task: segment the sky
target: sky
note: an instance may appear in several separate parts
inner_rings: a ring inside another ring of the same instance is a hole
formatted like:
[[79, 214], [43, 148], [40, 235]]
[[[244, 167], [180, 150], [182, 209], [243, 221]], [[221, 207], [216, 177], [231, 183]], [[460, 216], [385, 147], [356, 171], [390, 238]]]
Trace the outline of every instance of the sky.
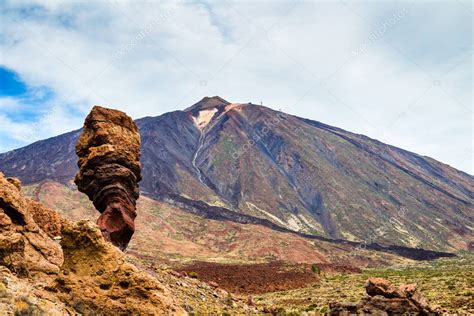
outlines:
[[433, 158], [474, 175], [473, 145], [472, 66], [472, 32], [473, 10], [471, 1], [309, 1], [116, 1], [0, 1], [0, 153], [81, 127], [85, 117], [94, 104], [120, 109], [135, 118], [158, 115], [190, 106], [205, 96], [218, 95], [231, 102], [252, 102], [355, 132]]

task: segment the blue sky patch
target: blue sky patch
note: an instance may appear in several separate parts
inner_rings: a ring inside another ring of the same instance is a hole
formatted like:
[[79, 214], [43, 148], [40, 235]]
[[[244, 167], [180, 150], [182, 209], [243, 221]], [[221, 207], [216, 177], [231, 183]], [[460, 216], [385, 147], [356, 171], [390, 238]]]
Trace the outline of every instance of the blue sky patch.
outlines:
[[18, 96], [23, 94], [27, 92], [27, 87], [25, 83], [21, 81], [21, 80], [16, 73], [4, 67], [0, 67], [0, 96]]
[[0, 97], [8, 97], [16, 100], [16, 106], [11, 108], [8, 107], [4, 108], [0, 107], [0, 114], [4, 115], [14, 122], [36, 122], [47, 110], [48, 102], [52, 100], [55, 96], [54, 92], [49, 87], [31, 87], [21, 80], [17, 73], [5, 67], [0, 67]]

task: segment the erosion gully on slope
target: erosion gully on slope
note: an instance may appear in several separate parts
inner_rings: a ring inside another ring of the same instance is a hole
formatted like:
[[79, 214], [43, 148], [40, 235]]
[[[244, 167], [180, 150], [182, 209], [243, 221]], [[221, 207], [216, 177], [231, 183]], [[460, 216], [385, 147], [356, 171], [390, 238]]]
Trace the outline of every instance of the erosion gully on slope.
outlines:
[[218, 116], [220, 114], [217, 109], [209, 109], [203, 110], [197, 112], [196, 116], [192, 116], [194, 122], [200, 134], [197, 148], [193, 156], [192, 163], [193, 168], [195, 169], [198, 176], [199, 181], [204, 185], [210, 189], [208, 185], [205, 182], [202, 177], [202, 173], [196, 163], [199, 153], [204, 144], [204, 140], [206, 135], [207, 130], [206, 127], [209, 126], [212, 120], [216, 115], [216, 111]]
[[208, 187], [206, 183], [204, 182], [202, 178], [202, 174], [201, 170], [197, 167], [196, 162], [199, 152], [201, 149], [202, 148], [205, 135], [205, 133], [202, 129], [198, 127], [199, 129], [200, 135], [198, 143], [198, 146], [192, 160], [192, 165], [196, 171], [200, 182], [207, 187]]
[[[198, 176], [199, 181], [204, 185], [211, 191], [215, 192], [216, 190], [209, 186], [206, 182], [200, 169], [197, 165], [197, 159], [199, 154], [201, 150], [204, 145], [204, 141], [208, 131], [209, 131], [216, 125], [219, 120], [226, 112], [225, 110], [223, 111], [215, 108], [210, 110], [202, 110], [198, 112], [197, 116], [193, 117], [194, 122], [200, 133], [200, 135], [197, 148], [193, 156], [192, 163], [193, 168], [195, 169]], [[231, 210], [234, 210], [234, 206], [227, 199], [217, 192], [215, 193], [230, 206]]]

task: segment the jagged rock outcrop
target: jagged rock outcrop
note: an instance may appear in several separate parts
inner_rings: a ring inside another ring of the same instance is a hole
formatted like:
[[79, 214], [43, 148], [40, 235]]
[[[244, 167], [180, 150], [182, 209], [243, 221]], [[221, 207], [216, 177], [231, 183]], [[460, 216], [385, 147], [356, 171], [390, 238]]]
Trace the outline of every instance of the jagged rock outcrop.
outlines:
[[148, 274], [139, 270], [133, 265], [127, 262], [124, 254], [116, 248], [104, 241], [97, 226], [90, 222], [85, 220], [75, 223], [67, 223], [63, 225], [61, 243], [64, 253], [64, 265], [57, 277], [49, 286], [50, 291], [57, 292], [61, 301], [70, 303], [78, 313], [89, 315], [99, 312], [104, 315], [141, 315], [178, 314], [184, 314], [183, 310], [177, 306], [168, 289]]
[[79, 190], [87, 195], [101, 214], [97, 222], [104, 238], [122, 250], [126, 248], [135, 230], [134, 221], [136, 214], [136, 201], [139, 196], [138, 183], [141, 179], [140, 150], [140, 136], [137, 127], [131, 118], [121, 111], [95, 106], [85, 121], [83, 131], [76, 145], [76, 152], [79, 157], [78, 165], [80, 169], [76, 176], [75, 181]]
[[99, 228], [91, 222], [83, 221], [72, 223], [63, 219], [54, 211], [37, 202], [26, 199], [20, 190], [19, 182], [6, 178], [0, 172], [0, 310], [6, 315], [73, 314], [77, 312], [83, 314], [157, 315], [162, 314], [184, 314], [183, 310], [176, 303], [166, 287], [145, 272], [141, 272], [133, 265], [127, 262], [124, 254], [102, 238]]
[[36, 274], [40, 272], [47, 273], [58, 273], [63, 263], [63, 253], [61, 247], [42, 230], [35, 221], [29, 211], [29, 201], [21, 194], [19, 182], [6, 178], [0, 172], [0, 264], [6, 267], [11, 271], [20, 276], [24, 277]]
[[129, 262], [130, 258], [104, 239], [98, 226], [89, 221], [81, 221], [74, 223], [62, 218], [54, 211], [37, 202], [26, 199], [20, 189], [20, 182], [5, 178], [0, 172], [0, 315], [77, 315], [187, 315], [186, 311], [194, 311], [206, 314], [219, 314], [225, 311], [234, 311], [242, 314], [249, 309], [243, 302], [233, 302], [233, 306], [228, 306], [228, 293], [222, 294], [195, 279], [182, 280], [169, 274], [167, 270], [145, 268], [153, 275], [139, 269]]
[[28, 210], [36, 224], [50, 237], [54, 239], [55, 237], [56, 239], [60, 238], [61, 232], [61, 228], [64, 221], [57, 212], [49, 208], [47, 208], [39, 202], [31, 200], [27, 200], [28, 204]]
[[330, 310], [329, 315], [364, 315], [368, 314], [385, 315], [404, 315], [408, 314], [425, 315], [441, 315], [440, 307], [430, 305], [426, 298], [417, 290], [417, 284], [402, 284], [398, 288], [389, 281], [382, 278], [369, 278], [366, 285], [366, 292], [369, 296], [363, 297], [359, 303], [344, 303], [334, 302], [330, 304]]

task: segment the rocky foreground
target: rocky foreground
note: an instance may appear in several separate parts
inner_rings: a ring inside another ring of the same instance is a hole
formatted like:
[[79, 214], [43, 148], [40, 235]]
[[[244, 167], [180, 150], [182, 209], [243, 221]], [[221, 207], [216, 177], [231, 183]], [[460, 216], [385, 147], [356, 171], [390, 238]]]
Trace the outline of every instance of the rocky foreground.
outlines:
[[128, 257], [111, 244], [105, 241], [99, 228], [91, 221], [81, 221], [73, 223], [62, 218], [54, 211], [24, 197], [20, 189], [19, 181], [5, 178], [0, 172], [0, 311], [7, 315], [48, 313], [53, 315], [98, 314], [129, 314], [152, 315], [169, 314], [182, 315], [194, 311], [205, 313], [215, 313], [225, 311], [239, 313], [257, 311], [254, 307], [249, 307], [245, 302], [234, 299], [226, 292], [194, 279], [177, 276], [174, 272], [164, 269], [155, 269], [149, 273], [140, 270], [130, 262]]

